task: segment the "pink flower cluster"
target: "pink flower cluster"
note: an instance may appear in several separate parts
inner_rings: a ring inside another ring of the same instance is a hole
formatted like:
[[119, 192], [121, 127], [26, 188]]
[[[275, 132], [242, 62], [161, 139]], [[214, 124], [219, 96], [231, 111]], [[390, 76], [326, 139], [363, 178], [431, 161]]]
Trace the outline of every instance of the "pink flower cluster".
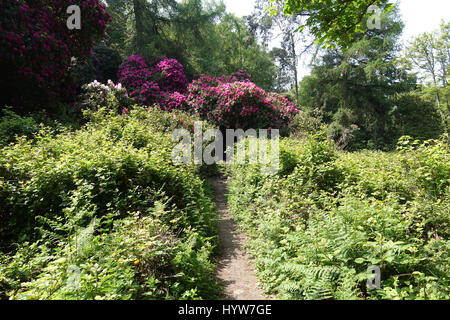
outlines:
[[159, 61], [152, 66], [148, 64], [143, 56], [137, 55], [126, 58], [119, 69], [118, 75], [120, 82], [130, 91], [130, 96], [135, 98], [139, 103], [147, 105], [158, 104], [164, 109], [169, 110], [176, 108], [180, 108], [183, 103], [180, 94], [186, 92], [188, 83], [185, 75], [183, 66], [175, 59], [169, 59], [165, 58]]
[[199, 114], [201, 118], [206, 119], [208, 116], [216, 107], [219, 94], [218, 86], [223, 83], [219, 79], [212, 77], [207, 76], [203, 76], [198, 79], [193, 81], [188, 87], [187, 101], [190, 107], [193, 112]]
[[300, 112], [297, 106], [281, 95], [269, 93], [258, 87], [246, 77], [241, 81], [234, 81], [233, 76], [216, 78], [204, 76], [189, 84], [187, 100], [191, 109], [203, 118], [211, 121], [222, 128], [240, 128], [244, 129], [253, 128], [279, 128], [288, 125], [294, 115]]
[[151, 81], [153, 73], [150, 70], [148, 65], [143, 57], [139, 55], [128, 57], [124, 60], [118, 71], [119, 81], [129, 89], [132, 88], [137, 90], [143, 86], [147, 82]]
[[132, 96], [139, 102], [145, 105], [157, 104], [166, 111], [179, 110], [189, 111], [198, 114], [203, 119], [207, 119], [222, 128], [240, 128], [244, 129], [253, 128], [280, 128], [288, 124], [296, 113], [300, 112], [295, 105], [282, 96], [266, 92], [251, 81], [247, 71], [240, 70], [230, 76], [213, 77], [203, 76], [188, 85], [183, 71], [183, 67], [177, 60], [165, 58], [150, 66], [142, 56], [133, 56], [127, 58], [119, 69], [119, 78], [121, 83], [126, 86]]
[[[14, 81], [28, 83], [31, 87], [35, 88], [34, 92], [44, 96], [60, 96], [64, 97], [73, 96], [74, 92], [70, 74], [71, 58], [75, 57], [79, 60], [85, 59], [90, 53], [94, 37], [103, 35], [110, 17], [101, 0], [37, 0], [33, 1], [23, 0], [0, 0], [0, 7], [2, 11], [0, 18], [0, 59], [14, 71]], [[82, 30], [69, 30], [66, 24], [68, 16], [66, 10], [69, 5], [79, 5], [83, 11]], [[11, 92], [11, 95], [21, 96], [24, 92]]]
[[161, 82], [161, 88], [166, 92], [174, 92], [185, 93], [187, 90], [188, 82], [184, 73], [184, 69], [182, 65], [175, 59], [169, 59], [165, 58], [157, 63], [156, 64], [153, 69], [153, 73], [160, 73], [162, 77]]
[[268, 98], [275, 107], [280, 111], [280, 115], [283, 122], [286, 123], [290, 123], [295, 115], [302, 112], [303, 111], [299, 110], [296, 104], [289, 101], [285, 96], [275, 93], [271, 92], [269, 93], [268, 94]]
[[179, 110], [185, 111], [189, 111], [189, 105], [186, 96], [178, 92], [168, 93], [163, 107], [166, 111]]
[[250, 76], [247, 72], [246, 70], [239, 70], [233, 74], [229, 76], [226, 76], [224, 75], [218, 78], [219, 81], [223, 83], [243, 82], [251, 82], [251, 80]]

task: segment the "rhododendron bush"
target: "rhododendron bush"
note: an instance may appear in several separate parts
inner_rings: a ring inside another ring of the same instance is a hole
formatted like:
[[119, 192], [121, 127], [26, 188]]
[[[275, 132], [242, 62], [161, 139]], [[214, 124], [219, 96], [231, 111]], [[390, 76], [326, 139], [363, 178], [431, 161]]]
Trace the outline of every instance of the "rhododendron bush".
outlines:
[[161, 77], [160, 83], [161, 85], [161, 89], [165, 92], [173, 93], [174, 92], [185, 93], [187, 89], [188, 82], [184, 73], [184, 67], [175, 59], [169, 59], [165, 58], [160, 61], [155, 65], [153, 69], [153, 73], [159, 73]]
[[147, 105], [159, 104], [163, 109], [170, 110], [174, 108], [181, 109], [185, 100], [181, 95], [186, 92], [187, 88], [188, 82], [184, 73], [184, 68], [177, 60], [164, 58], [152, 65], [148, 63], [142, 56], [137, 55], [126, 58], [119, 69], [119, 81], [128, 89], [130, 96], [136, 99], [139, 103]]
[[[89, 54], [95, 38], [102, 35], [110, 18], [104, 6], [100, 0], [37, 0], [33, 1], [19, 0], [15, 1], [7, 0], [0, 0], [1, 13], [0, 20], [0, 63], [4, 76], [1, 81], [2, 94], [0, 103], [23, 106], [28, 103], [35, 105], [47, 103], [53, 101], [57, 98], [70, 98], [74, 96], [73, 82], [71, 78], [70, 69], [72, 58], [83, 61]], [[67, 21], [70, 15], [66, 13], [68, 5], [78, 5], [82, 11], [81, 29], [68, 30]]]
[[129, 96], [125, 88], [120, 83], [116, 84], [112, 81], [108, 79], [107, 85], [101, 83], [96, 80], [83, 86], [85, 93], [81, 96], [82, 100], [82, 108], [85, 110], [97, 110], [102, 107], [107, 109], [109, 111], [113, 111], [122, 112], [135, 103]]
[[207, 118], [210, 113], [216, 107], [218, 98], [218, 91], [217, 87], [221, 82], [217, 79], [213, 77], [203, 76], [196, 80], [195, 80], [189, 85], [188, 90], [187, 100], [190, 106], [192, 111], [198, 114], [203, 118]]
[[246, 77], [240, 81], [236, 81], [236, 74], [232, 76], [216, 78], [204, 76], [194, 81], [189, 85], [187, 100], [192, 110], [203, 118], [212, 122], [222, 128], [241, 128], [243, 129], [254, 128], [278, 129], [287, 127], [294, 115], [300, 112], [295, 105], [283, 96], [273, 93], [268, 93], [264, 90], [258, 87]]
[[239, 70], [233, 74], [229, 76], [224, 75], [218, 78], [218, 82], [219, 81], [223, 83], [242, 82], [252, 82], [251, 78], [247, 71], [245, 70]]
[[[209, 114], [208, 118], [221, 127], [230, 128], [240, 128], [244, 129], [255, 128], [282, 128], [287, 122], [285, 118], [285, 110], [284, 106], [276, 106], [264, 90], [258, 87], [253, 82], [234, 82], [222, 84], [217, 87], [218, 95], [218, 103], [216, 108]], [[289, 112], [294, 113], [298, 112], [295, 107]]]
[[223, 129], [230, 128], [240, 128], [244, 129], [253, 128], [286, 128], [293, 116], [299, 112], [296, 106], [281, 95], [269, 93], [258, 87], [251, 81], [250, 76], [245, 70], [241, 70], [229, 76], [214, 77], [202, 76], [188, 85], [183, 71], [183, 67], [177, 60], [165, 58], [151, 65], [141, 56], [132, 56], [125, 59], [119, 70], [119, 81], [128, 89], [130, 96], [135, 98], [140, 103], [144, 105], [158, 104], [161, 108], [168, 111], [176, 110], [182, 110], [197, 114], [203, 119], [208, 120], [215, 125]]
[[168, 111], [177, 110], [186, 111], [190, 111], [190, 109], [186, 96], [178, 92], [173, 92], [175, 93], [169, 93], [165, 100], [165, 105], [164, 109]]

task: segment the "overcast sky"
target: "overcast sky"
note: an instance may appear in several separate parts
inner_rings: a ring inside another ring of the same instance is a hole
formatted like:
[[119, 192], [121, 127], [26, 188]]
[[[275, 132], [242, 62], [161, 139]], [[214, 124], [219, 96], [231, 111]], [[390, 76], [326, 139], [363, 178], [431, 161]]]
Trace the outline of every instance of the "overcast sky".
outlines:
[[[399, 0], [401, 13], [405, 26], [403, 33], [403, 40], [406, 41], [424, 32], [430, 32], [439, 27], [439, 23], [443, 19], [449, 22], [450, 18], [450, 0]], [[224, 0], [227, 7], [227, 11], [242, 17], [249, 14], [253, 11], [254, 0]], [[300, 72], [302, 77], [307, 74], [309, 74], [308, 68], [304, 65]], [[306, 60], [302, 62], [305, 64]]]

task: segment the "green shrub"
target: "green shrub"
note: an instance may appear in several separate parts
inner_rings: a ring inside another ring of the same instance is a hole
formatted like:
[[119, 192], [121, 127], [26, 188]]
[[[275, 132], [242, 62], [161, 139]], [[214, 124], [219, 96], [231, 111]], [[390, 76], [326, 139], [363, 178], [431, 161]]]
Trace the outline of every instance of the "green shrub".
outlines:
[[[233, 180], [230, 187], [229, 202], [233, 215], [250, 237], [249, 250], [254, 254], [258, 275], [266, 291], [284, 299], [450, 299], [449, 256], [450, 211], [448, 206], [450, 195], [449, 149], [446, 136], [440, 140], [423, 143], [402, 139], [398, 152], [387, 153], [366, 151], [357, 153], [346, 153], [338, 151], [325, 140], [312, 137], [301, 142], [297, 140], [283, 140], [280, 146], [280, 171], [278, 175], [265, 176], [255, 167], [242, 165], [233, 167], [231, 171]], [[366, 272], [369, 265], [378, 265], [381, 270], [382, 290], [367, 290], [366, 283], [369, 276]]]
[[108, 110], [114, 111], [117, 113], [128, 112], [128, 108], [134, 103], [133, 99], [129, 97], [127, 91], [120, 83], [116, 85], [110, 79], [106, 85], [96, 80], [83, 86], [84, 93], [82, 96], [81, 106], [83, 110], [92, 110], [96, 111], [100, 108], [105, 108]]
[[117, 75], [119, 67], [122, 61], [122, 59], [119, 53], [113, 49], [103, 44], [101, 44], [93, 47], [91, 54], [88, 58], [87, 61], [81, 64], [77, 63], [72, 67], [72, 71], [77, 87], [80, 88], [84, 85], [96, 80], [102, 83], [106, 83], [109, 79], [114, 82], [118, 81]]
[[316, 112], [310, 112], [304, 111], [294, 116], [292, 121], [289, 126], [290, 130], [290, 137], [300, 139], [305, 138], [310, 135], [320, 134], [318, 133], [325, 131], [325, 125], [321, 121], [322, 117]]
[[91, 111], [92, 121], [78, 131], [66, 131], [56, 134], [47, 129], [40, 131], [33, 142], [22, 138], [16, 143], [0, 150], [0, 233], [3, 253], [0, 262], [0, 296], [21, 299], [77, 299], [212, 298], [215, 289], [210, 258], [216, 239], [215, 209], [211, 191], [198, 174], [199, 168], [193, 165], [174, 165], [170, 159], [174, 145], [170, 134], [156, 130], [167, 123], [166, 130], [182, 125], [173, 113], [168, 117], [161, 111], [134, 109], [123, 115], [116, 115], [101, 109], [96, 117]]
[[39, 127], [35, 120], [31, 117], [22, 117], [7, 108], [5, 108], [0, 114], [0, 147], [6, 145], [15, 141], [17, 136], [25, 136], [30, 137], [39, 130]]
[[[3, 256], [0, 272], [0, 284], [4, 290], [3, 294], [11, 299], [109, 299], [119, 300], [138, 299], [197, 299], [205, 295], [213, 297], [215, 293], [214, 285], [211, 285], [211, 272], [213, 266], [210, 261], [212, 246], [200, 238], [196, 231], [188, 230], [184, 239], [178, 237], [157, 216], [166, 214], [164, 207], [157, 203], [152, 214], [145, 217], [138, 213], [133, 213], [121, 220], [116, 220], [111, 232], [105, 233], [101, 229], [104, 224], [99, 220], [94, 220], [85, 228], [75, 228], [68, 223], [63, 226], [72, 230], [69, 237], [57, 241], [49, 235], [42, 241], [32, 245], [24, 244], [11, 259]], [[77, 223], [73, 219], [69, 223]]]
[[397, 94], [394, 98], [394, 102], [396, 106], [391, 115], [395, 134], [397, 139], [402, 136], [407, 135], [419, 140], [436, 139], [444, 132], [442, 121], [438, 111], [433, 103], [428, 102], [421, 97], [419, 93], [415, 92], [406, 92], [408, 93]]

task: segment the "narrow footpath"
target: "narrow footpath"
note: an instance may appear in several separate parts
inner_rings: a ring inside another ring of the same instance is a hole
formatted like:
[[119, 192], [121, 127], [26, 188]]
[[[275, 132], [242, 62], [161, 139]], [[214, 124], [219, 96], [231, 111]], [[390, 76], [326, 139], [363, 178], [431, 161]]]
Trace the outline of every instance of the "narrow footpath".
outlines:
[[250, 264], [250, 258], [243, 248], [246, 240], [246, 236], [238, 231], [236, 223], [231, 218], [227, 204], [226, 196], [227, 192], [226, 180], [223, 178], [210, 179], [214, 192], [219, 218], [219, 239], [221, 255], [217, 264], [216, 276], [223, 285], [226, 299], [235, 300], [269, 300], [263, 296], [263, 292], [258, 286], [258, 281], [255, 275], [255, 271]]

